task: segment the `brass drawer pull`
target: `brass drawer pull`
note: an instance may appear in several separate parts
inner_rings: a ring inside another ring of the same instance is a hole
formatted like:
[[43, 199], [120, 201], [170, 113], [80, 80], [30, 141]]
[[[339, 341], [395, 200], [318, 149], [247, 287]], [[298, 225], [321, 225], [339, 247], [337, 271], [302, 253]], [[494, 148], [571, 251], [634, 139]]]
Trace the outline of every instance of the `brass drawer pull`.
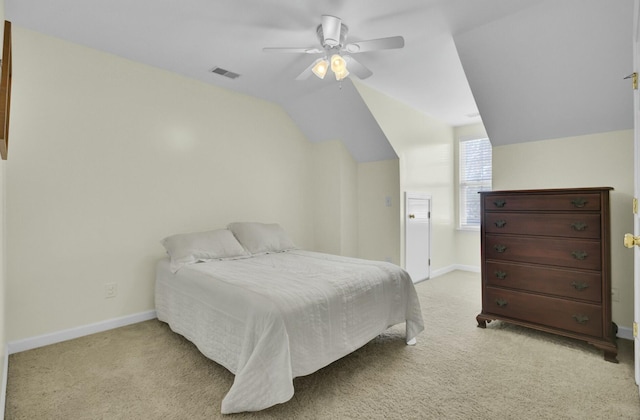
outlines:
[[494, 223], [496, 227], [501, 228], [505, 226], [507, 222], [504, 220], [496, 220]]
[[589, 317], [586, 315], [579, 314], [575, 314], [572, 316], [575, 320], [575, 321], [579, 323], [580, 324], [584, 324], [589, 321]]
[[588, 288], [589, 286], [589, 284], [585, 282], [582, 282], [578, 283], [575, 281], [571, 283], [571, 287], [572, 285], [576, 290], [581, 291], [582, 291]]
[[576, 259], [578, 260], [582, 260], [586, 259], [588, 255], [587, 252], [583, 251], [573, 251], [571, 255]]
[[505, 207], [506, 203], [507, 202], [503, 199], [499, 199], [501, 200], [495, 200], [493, 203], [496, 207], [501, 208]]
[[576, 231], [583, 231], [587, 228], [587, 224], [583, 222], [578, 221], [571, 224], [571, 228]]
[[494, 245], [494, 250], [499, 253], [504, 253], [506, 251], [507, 247], [504, 245], [503, 245], [498, 244]]
[[581, 197], [579, 198], [578, 198], [571, 200], [571, 203], [577, 208], [582, 208], [588, 203], [587, 200]]
[[507, 306], [508, 302], [505, 300], [501, 298], [497, 298], [499, 299], [496, 299], [496, 303], [499, 307], [503, 308], [503, 307]]
[[497, 278], [502, 280], [506, 278], [507, 274], [506, 272], [500, 270], [496, 270], [498, 271], [495, 271], [495, 275]]

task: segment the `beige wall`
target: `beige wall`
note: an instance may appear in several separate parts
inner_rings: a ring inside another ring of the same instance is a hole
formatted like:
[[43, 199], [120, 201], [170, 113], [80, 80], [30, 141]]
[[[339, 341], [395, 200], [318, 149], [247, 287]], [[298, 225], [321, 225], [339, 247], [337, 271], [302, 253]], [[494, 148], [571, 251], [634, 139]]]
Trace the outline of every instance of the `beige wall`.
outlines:
[[315, 247], [317, 251], [349, 256], [357, 256], [357, 202], [355, 201], [357, 185], [357, 163], [352, 158], [342, 142], [334, 140], [314, 144], [313, 165], [313, 225], [315, 241]]
[[[6, 161], [0, 159], [0, 381], [6, 373], [4, 370], [4, 362], [6, 354], [7, 341], [6, 334], [6, 290], [6, 259], [5, 255], [6, 251], [5, 243], [6, 237], [6, 212], [5, 208], [6, 174]], [[1, 395], [0, 401], [4, 401], [4, 395]], [[2, 390], [2, 382], [0, 382], [0, 393]], [[4, 406], [0, 406], [0, 410], [4, 410]]]
[[631, 327], [633, 322], [633, 253], [622, 246], [622, 239], [625, 232], [633, 232], [633, 220], [631, 211], [633, 195], [633, 155], [633, 130], [621, 131], [503, 146], [493, 148], [493, 190], [518, 189], [591, 187], [609, 186], [614, 188], [611, 194], [612, 278], [612, 287], [618, 290], [619, 302], [612, 302], [613, 319], [619, 326]]
[[[7, 308], [7, 337], [9, 341], [25, 338], [153, 309], [154, 263], [165, 253], [158, 241], [169, 234], [221, 227], [232, 221], [280, 222], [300, 247], [313, 248], [313, 208], [311, 188], [312, 146], [279, 106], [39, 34], [14, 25], [14, 64], [10, 159], [7, 164]], [[104, 283], [117, 282], [118, 297], [104, 299]]]
[[[359, 255], [358, 244], [358, 237], [359, 233], [358, 226], [358, 191], [359, 187], [358, 180], [358, 169], [359, 165], [353, 159], [350, 154], [344, 152], [342, 160], [342, 175], [343, 181], [340, 186], [340, 194], [341, 212], [340, 223], [342, 235], [341, 240], [341, 250], [340, 255], [355, 257]], [[325, 173], [324, 169], [321, 173]]]
[[[6, 354], [6, 345], [7, 341], [6, 336], [6, 295], [5, 291], [6, 287], [6, 265], [5, 250], [6, 222], [5, 201], [6, 189], [5, 185], [6, 175], [6, 161], [0, 160], [0, 381], [4, 378], [4, 361]], [[0, 0], [0, 22], [4, 22], [4, 0]], [[3, 42], [3, 30], [0, 36], [0, 43]], [[4, 402], [4, 394], [0, 397], [0, 401]], [[5, 406], [0, 406], [0, 412], [3, 412]], [[0, 382], [0, 388], [2, 388], [2, 382]]]
[[[328, 141], [314, 144], [313, 194], [314, 198], [314, 227], [315, 249], [318, 251], [375, 260], [386, 260], [399, 265], [400, 259], [399, 174], [398, 159], [361, 163], [355, 162], [341, 141]], [[386, 197], [391, 197], [392, 207], [386, 207]]]
[[[400, 265], [401, 217], [400, 212], [401, 198], [400, 194], [399, 159], [394, 159], [376, 162], [362, 163], [358, 166], [358, 195], [359, 257], [376, 260], [385, 260]], [[386, 205], [387, 196], [390, 200], [390, 206]]]
[[[456, 263], [455, 234], [456, 223], [454, 209], [454, 133], [452, 127], [436, 119], [430, 117], [400, 102], [369, 88], [361, 83], [354, 82], [356, 87], [399, 157], [400, 183], [400, 193], [413, 192], [430, 194], [432, 198], [432, 227], [431, 266], [432, 274], [442, 269], [447, 269]], [[401, 199], [399, 208], [401, 220], [401, 255], [404, 260], [404, 204]]]

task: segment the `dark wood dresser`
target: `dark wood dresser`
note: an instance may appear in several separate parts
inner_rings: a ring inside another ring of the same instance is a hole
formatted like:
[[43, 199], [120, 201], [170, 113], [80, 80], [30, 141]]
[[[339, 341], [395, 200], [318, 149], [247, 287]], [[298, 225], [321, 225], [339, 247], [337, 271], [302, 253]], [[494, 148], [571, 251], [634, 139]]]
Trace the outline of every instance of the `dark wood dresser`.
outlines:
[[592, 188], [481, 192], [482, 311], [477, 317], [478, 326], [485, 329], [487, 321], [500, 320], [585, 341], [604, 351], [604, 359], [617, 363], [616, 327], [611, 319], [609, 192], [612, 187]]

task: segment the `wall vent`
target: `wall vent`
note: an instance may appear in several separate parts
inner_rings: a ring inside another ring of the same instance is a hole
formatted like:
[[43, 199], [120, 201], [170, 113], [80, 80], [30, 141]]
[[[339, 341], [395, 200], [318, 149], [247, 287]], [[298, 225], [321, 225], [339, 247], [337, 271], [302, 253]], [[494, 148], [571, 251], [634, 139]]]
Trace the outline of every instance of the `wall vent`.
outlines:
[[213, 73], [224, 76], [229, 78], [234, 79], [238, 78], [241, 75], [216, 66], [210, 70]]

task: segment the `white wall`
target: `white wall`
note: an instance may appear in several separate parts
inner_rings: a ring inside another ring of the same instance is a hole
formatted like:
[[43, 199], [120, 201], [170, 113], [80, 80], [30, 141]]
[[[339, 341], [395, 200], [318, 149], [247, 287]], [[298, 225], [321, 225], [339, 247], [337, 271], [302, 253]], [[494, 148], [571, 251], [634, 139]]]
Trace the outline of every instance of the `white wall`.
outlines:
[[502, 146], [493, 148], [493, 190], [553, 188], [594, 187], [608, 186], [615, 188], [611, 193], [611, 243], [612, 265], [612, 287], [618, 289], [619, 302], [612, 302], [612, 313], [613, 321], [624, 327], [631, 327], [633, 322], [633, 253], [622, 246], [622, 239], [625, 232], [633, 232], [632, 204], [633, 194], [633, 130], [620, 131]]
[[[400, 193], [409, 192], [426, 193], [432, 195], [432, 225], [431, 268], [432, 272], [442, 269], [447, 269], [456, 263], [455, 234], [456, 224], [454, 210], [454, 135], [452, 127], [372, 89], [361, 83], [353, 82], [399, 157], [400, 173]], [[404, 260], [404, 218], [402, 218], [401, 231], [401, 255]], [[399, 210], [402, 216], [404, 209], [404, 204], [401, 200]]]
[[[280, 222], [300, 247], [313, 248], [313, 208], [311, 186], [312, 147], [280, 107], [258, 100], [14, 26], [14, 61], [10, 158], [7, 164], [7, 317], [7, 336], [10, 341], [153, 309], [154, 264], [165, 253], [158, 241], [169, 234], [221, 227], [232, 221]], [[104, 283], [117, 282], [118, 297], [104, 299]]]

